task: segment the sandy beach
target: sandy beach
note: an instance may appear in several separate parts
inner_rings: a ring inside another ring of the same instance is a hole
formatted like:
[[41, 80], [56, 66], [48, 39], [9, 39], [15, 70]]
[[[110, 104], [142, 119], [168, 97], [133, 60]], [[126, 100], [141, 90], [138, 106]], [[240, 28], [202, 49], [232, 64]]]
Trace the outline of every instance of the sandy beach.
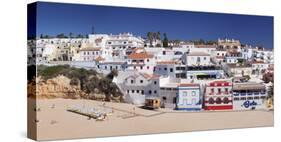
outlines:
[[[188, 112], [174, 111], [162, 109], [156, 110], [148, 110], [142, 109], [130, 104], [105, 102], [107, 103], [90, 100], [53, 99], [38, 99], [37, 102], [37, 132], [37, 140], [66, 139], [78, 138], [114, 136], [126, 135], [147, 134], [158, 133], [177, 132], [220, 129], [239, 128], [254, 127], [273, 126], [274, 122], [274, 118], [273, 111], [265, 111], [261, 110], [251, 111], [230, 111], [216, 112], [212, 111], [192, 112]], [[67, 111], [67, 109], [74, 106], [89, 108], [98, 108], [105, 111], [113, 110], [113, 113], [104, 121], [97, 121], [81, 115]], [[29, 107], [30, 111], [35, 111], [33, 107]], [[35, 101], [30, 99], [29, 99], [29, 101]]]

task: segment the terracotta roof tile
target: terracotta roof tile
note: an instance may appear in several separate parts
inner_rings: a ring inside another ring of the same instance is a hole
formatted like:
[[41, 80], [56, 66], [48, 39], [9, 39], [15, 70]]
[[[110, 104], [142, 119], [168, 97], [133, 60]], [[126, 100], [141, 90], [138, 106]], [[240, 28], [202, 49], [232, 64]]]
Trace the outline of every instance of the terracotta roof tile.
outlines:
[[153, 58], [153, 55], [149, 54], [145, 52], [141, 52], [143, 53], [132, 53], [127, 57], [130, 59], [142, 59], [149, 58]]
[[104, 61], [105, 59], [103, 57], [99, 56], [94, 60], [99, 61]]

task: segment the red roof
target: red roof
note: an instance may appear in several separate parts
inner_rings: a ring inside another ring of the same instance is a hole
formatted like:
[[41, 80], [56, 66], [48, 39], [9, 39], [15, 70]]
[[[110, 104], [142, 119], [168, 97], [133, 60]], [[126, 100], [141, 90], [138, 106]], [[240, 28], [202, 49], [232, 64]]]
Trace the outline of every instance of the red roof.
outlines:
[[141, 73], [141, 76], [142, 74], [144, 78], [149, 79], [156, 79], [160, 77], [160, 75], [154, 74]]
[[105, 60], [103, 57], [99, 56], [94, 60], [98, 61], [102, 61]]
[[141, 52], [143, 53], [131, 53], [128, 57], [128, 58], [133, 59], [142, 59], [149, 58], [153, 58], [153, 55], [149, 54], [145, 52]]

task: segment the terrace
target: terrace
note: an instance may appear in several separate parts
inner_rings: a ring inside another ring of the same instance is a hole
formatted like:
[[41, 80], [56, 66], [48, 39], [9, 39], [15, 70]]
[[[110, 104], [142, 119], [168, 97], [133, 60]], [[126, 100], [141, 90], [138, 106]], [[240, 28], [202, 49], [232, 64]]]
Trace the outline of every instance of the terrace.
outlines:
[[187, 69], [189, 71], [198, 71], [213, 70], [221, 70], [223, 69], [219, 66], [188, 66]]

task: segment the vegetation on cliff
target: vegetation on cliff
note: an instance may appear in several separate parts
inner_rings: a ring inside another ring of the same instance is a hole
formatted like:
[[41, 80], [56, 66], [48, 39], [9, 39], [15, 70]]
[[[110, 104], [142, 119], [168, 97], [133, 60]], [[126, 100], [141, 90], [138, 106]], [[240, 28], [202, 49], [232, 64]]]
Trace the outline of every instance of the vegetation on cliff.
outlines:
[[114, 70], [106, 76], [97, 72], [94, 70], [88, 70], [81, 68], [77, 68], [71, 67], [68, 65], [49, 66], [39, 65], [37, 68], [37, 75], [41, 77], [44, 81], [45, 80], [51, 79], [60, 75], [66, 76], [67, 78], [71, 79], [70, 84], [71, 85], [80, 86], [81, 90], [88, 94], [87, 96], [83, 96], [84, 98], [89, 99], [94, 99], [97, 94], [104, 96], [105, 100], [106, 101], [110, 101], [117, 98], [118, 101], [122, 101], [122, 95], [123, 95], [115, 83], [112, 82], [113, 78], [118, 75], [118, 71]]

